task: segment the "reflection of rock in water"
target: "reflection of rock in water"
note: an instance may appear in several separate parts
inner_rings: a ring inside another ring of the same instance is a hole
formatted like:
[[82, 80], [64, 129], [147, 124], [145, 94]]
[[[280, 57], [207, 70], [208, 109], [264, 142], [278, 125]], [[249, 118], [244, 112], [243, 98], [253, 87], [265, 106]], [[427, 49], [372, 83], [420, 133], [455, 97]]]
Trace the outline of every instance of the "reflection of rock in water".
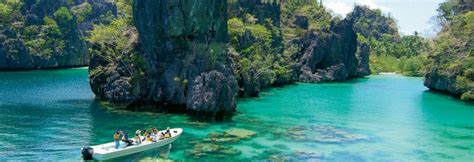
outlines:
[[287, 137], [294, 141], [308, 141], [324, 143], [336, 143], [353, 142], [357, 142], [367, 140], [370, 138], [366, 135], [358, 134], [354, 134], [343, 129], [332, 126], [316, 125], [314, 126], [297, 126], [290, 128], [285, 132], [273, 132], [272, 134], [276, 136]]

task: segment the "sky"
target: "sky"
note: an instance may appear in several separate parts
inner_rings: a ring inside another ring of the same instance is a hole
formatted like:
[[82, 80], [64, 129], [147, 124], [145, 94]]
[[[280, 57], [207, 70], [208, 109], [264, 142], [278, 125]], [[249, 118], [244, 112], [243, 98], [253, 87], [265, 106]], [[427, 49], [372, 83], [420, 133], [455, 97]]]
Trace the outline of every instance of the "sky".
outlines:
[[424, 36], [429, 37], [436, 35], [433, 29], [433, 23], [430, 22], [430, 19], [437, 14], [436, 9], [438, 8], [438, 4], [444, 2], [444, 0], [322, 0], [325, 7], [333, 11], [333, 13], [343, 16], [343, 17], [352, 10], [355, 4], [359, 4], [366, 5], [373, 9], [380, 9], [384, 14], [389, 14], [396, 19], [398, 24], [400, 33], [403, 35], [407, 35], [412, 34], [417, 31], [423, 34]]

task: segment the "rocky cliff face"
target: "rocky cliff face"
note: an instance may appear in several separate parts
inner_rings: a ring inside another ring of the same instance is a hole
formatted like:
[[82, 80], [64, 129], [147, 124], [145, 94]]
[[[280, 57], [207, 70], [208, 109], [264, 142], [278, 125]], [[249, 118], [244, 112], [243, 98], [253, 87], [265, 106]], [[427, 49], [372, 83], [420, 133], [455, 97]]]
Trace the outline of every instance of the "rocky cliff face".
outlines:
[[339, 22], [335, 21], [331, 24], [330, 31], [322, 32], [309, 33], [303, 41], [304, 46], [300, 60], [300, 64], [302, 65], [301, 72], [299, 79], [304, 82], [322, 82], [339, 81], [358, 76], [358, 64], [360, 62], [356, 56], [357, 46], [357, 39], [350, 20], [344, 20]]
[[[136, 41], [132, 41], [130, 51], [120, 55], [125, 58], [114, 61], [100, 61], [101, 55], [93, 55], [90, 68], [91, 72], [100, 71], [90, 75], [91, 86], [98, 97], [116, 103], [121, 103], [127, 106], [131, 106], [137, 104], [174, 106], [191, 110], [216, 113], [221, 112], [230, 112], [235, 110], [235, 101], [234, 96], [237, 90], [237, 85], [232, 68], [232, 63], [229, 56], [227, 46], [228, 39], [227, 26], [227, 1], [215, 0], [204, 1], [190, 0], [168, 1], [142, 0], [133, 2], [133, 17], [138, 36]], [[135, 61], [125, 61], [135, 57], [141, 58], [139, 63]], [[98, 51], [102, 50], [108, 47], [99, 47]], [[136, 66], [143, 66], [140, 71]], [[121, 70], [132, 67], [132, 70]]]
[[443, 72], [436, 68], [432, 68], [425, 74], [425, 78], [424, 85], [432, 89], [442, 91], [448, 92], [455, 95], [460, 95], [464, 92], [461, 88], [457, 86], [456, 81], [457, 76], [460, 75], [460, 71]]
[[370, 74], [369, 65], [369, 46], [358, 41], [356, 32], [358, 28], [354, 17], [350, 15], [344, 19], [332, 18], [325, 8], [313, 2], [302, 2], [284, 3], [285, 13], [282, 19], [283, 25], [285, 29], [285, 52], [290, 53], [293, 60], [298, 63], [296, 67], [299, 81], [317, 83], [321, 82], [342, 81], [350, 78], [366, 76]]
[[[452, 60], [448, 60], [455, 63], [447, 62], [448, 58], [442, 56], [434, 56], [432, 65], [427, 66], [429, 67], [424, 77], [424, 85], [432, 90], [435, 90], [448, 93], [453, 95], [458, 96], [463, 100], [470, 101], [474, 101], [474, 64], [474, 58], [472, 53], [469, 55], [466, 50], [455, 54], [454, 56], [450, 56]], [[446, 64], [451, 64], [451, 66], [446, 66]], [[453, 60], [457, 60], [457, 62], [451, 61]]]
[[[243, 26], [230, 28], [242, 28], [240, 32], [234, 29], [230, 29], [234, 40], [231, 44], [236, 53], [233, 56], [233, 61], [237, 66], [235, 71], [240, 71], [237, 77], [239, 85], [239, 96], [243, 97], [248, 96], [254, 97], [259, 95], [260, 90], [272, 86], [277, 86], [291, 83], [297, 80], [296, 74], [289, 73], [271, 74], [276, 67], [291, 66], [290, 59], [283, 56], [283, 43], [281, 23], [281, 4], [277, 1], [247, 0], [240, 0], [236, 1], [229, 1], [229, 14], [231, 19], [229, 23], [236, 21], [242, 21]], [[262, 61], [252, 58], [263, 57], [271, 61], [273, 65], [262, 65]], [[242, 62], [250, 62], [251, 66], [246, 68], [241, 68], [244, 66]], [[262, 39], [262, 34], [266, 34], [267, 39]], [[282, 62], [279, 60], [286, 60]], [[261, 64], [258, 66], [254, 65]]]
[[434, 40], [434, 45], [435, 49], [430, 54], [429, 58], [432, 62], [427, 67], [427, 72], [425, 75], [425, 80], [424, 85], [430, 89], [445, 92], [460, 97], [461, 100], [470, 101], [474, 101], [474, 29], [474, 4], [470, 1], [448, 1], [440, 4], [438, 11], [440, 16], [438, 17], [445, 23], [442, 30]]
[[0, 69], [10, 69], [14, 70], [21, 69], [31, 69], [52, 68], [78, 66], [85, 66], [89, 63], [88, 44], [82, 39], [92, 27], [92, 24], [101, 22], [105, 15], [113, 16], [116, 12], [116, 5], [105, 0], [78, 0], [74, 1], [60, 0], [27, 0], [15, 3], [5, 3], [14, 10], [0, 26], [0, 54]]
[[233, 1], [229, 2], [229, 10], [228, 12], [230, 17], [236, 17], [243, 18], [250, 14], [255, 16], [256, 20], [259, 24], [265, 24], [266, 19], [269, 19], [275, 26], [279, 27], [280, 26], [281, 16], [280, 18], [281, 12], [281, 5], [278, 0], [263, 1], [261, 0], [236, 0], [238, 1]]
[[[258, 96], [260, 90], [266, 87], [288, 84], [298, 80], [306, 82], [318, 82], [341, 81], [349, 78], [368, 75], [368, 53], [365, 48], [359, 48], [352, 20], [331, 20], [330, 14], [319, 6], [312, 6], [324, 13], [309, 15], [302, 14], [313, 10], [305, 8], [298, 10], [299, 15], [294, 16], [289, 11], [283, 20], [281, 4], [276, 1], [262, 1], [246, 0], [229, 2], [218, 0], [200, 1], [196, 0], [158, 1], [152, 0], [133, 1], [133, 23], [120, 27], [118, 39], [95, 44], [91, 47], [92, 55], [90, 66], [90, 81], [92, 89], [98, 98], [127, 107], [145, 106], [166, 107], [170, 109], [184, 109], [202, 112], [231, 112], [235, 110], [235, 96]], [[316, 17], [329, 24], [315, 28], [319, 22]], [[293, 32], [294, 37], [285, 37], [285, 32]], [[229, 13], [232, 17], [228, 18]]]
[[[471, 45], [466, 45], [470, 47], [466, 47], [463, 45], [453, 49], [459, 49], [455, 51], [442, 51], [447, 53], [441, 53], [437, 55], [433, 55], [430, 59], [432, 59], [433, 63], [428, 65], [428, 69], [424, 77], [424, 85], [432, 90], [443, 92], [459, 97], [463, 100], [468, 101], [474, 101], [474, 55], [472, 51], [474, 46], [471, 42]], [[440, 39], [448, 39], [450, 38], [443, 37]], [[470, 31], [471, 35], [474, 32]], [[469, 41], [474, 42], [473, 39]], [[450, 46], [456, 46], [455, 44]]]

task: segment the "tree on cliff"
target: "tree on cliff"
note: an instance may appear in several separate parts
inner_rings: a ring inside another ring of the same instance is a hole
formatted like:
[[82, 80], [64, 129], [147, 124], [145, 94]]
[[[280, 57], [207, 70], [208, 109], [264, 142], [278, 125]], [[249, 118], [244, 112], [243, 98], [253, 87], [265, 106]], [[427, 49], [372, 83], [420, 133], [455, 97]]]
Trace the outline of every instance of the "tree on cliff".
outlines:
[[112, 2], [100, 0], [78, 1], [71, 1], [59, 0], [55, 1], [45, 0], [0, 0], [0, 61], [0, 69], [26, 69], [80, 66], [87, 65], [89, 61], [88, 52], [88, 43], [82, 38], [88, 35], [88, 31], [92, 28], [93, 24], [106, 22], [108, 18], [114, 15], [115, 6]]
[[442, 27], [442, 31], [440, 32], [435, 40], [435, 47], [430, 56], [432, 63], [428, 66], [429, 70], [425, 77], [425, 85], [432, 89], [444, 91], [457, 95], [460, 95], [462, 100], [474, 100], [474, 10], [473, 12], [474, 5], [471, 0], [448, 0], [448, 1], [440, 4], [438, 11], [438, 20]]
[[431, 48], [429, 40], [422, 37], [418, 32], [414, 32], [413, 35], [400, 36], [395, 19], [388, 15], [383, 14], [380, 9], [371, 9], [366, 6], [356, 6], [353, 12], [347, 16], [354, 21], [354, 29], [358, 34], [358, 39], [359, 43], [369, 45], [370, 59], [370, 68], [372, 73], [387, 72], [399, 72], [405, 75], [412, 76], [421, 76], [426, 72], [425, 65], [428, 61], [426, 57]]

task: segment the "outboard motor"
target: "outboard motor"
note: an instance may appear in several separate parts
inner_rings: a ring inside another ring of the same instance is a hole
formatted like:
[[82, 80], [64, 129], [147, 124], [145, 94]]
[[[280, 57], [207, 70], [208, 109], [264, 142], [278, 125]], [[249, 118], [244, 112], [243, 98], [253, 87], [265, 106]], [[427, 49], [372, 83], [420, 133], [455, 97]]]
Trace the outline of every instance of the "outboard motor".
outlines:
[[81, 153], [82, 153], [83, 160], [93, 160], [93, 155], [94, 151], [93, 148], [89, 147], [85, 147], [81, 149]]

